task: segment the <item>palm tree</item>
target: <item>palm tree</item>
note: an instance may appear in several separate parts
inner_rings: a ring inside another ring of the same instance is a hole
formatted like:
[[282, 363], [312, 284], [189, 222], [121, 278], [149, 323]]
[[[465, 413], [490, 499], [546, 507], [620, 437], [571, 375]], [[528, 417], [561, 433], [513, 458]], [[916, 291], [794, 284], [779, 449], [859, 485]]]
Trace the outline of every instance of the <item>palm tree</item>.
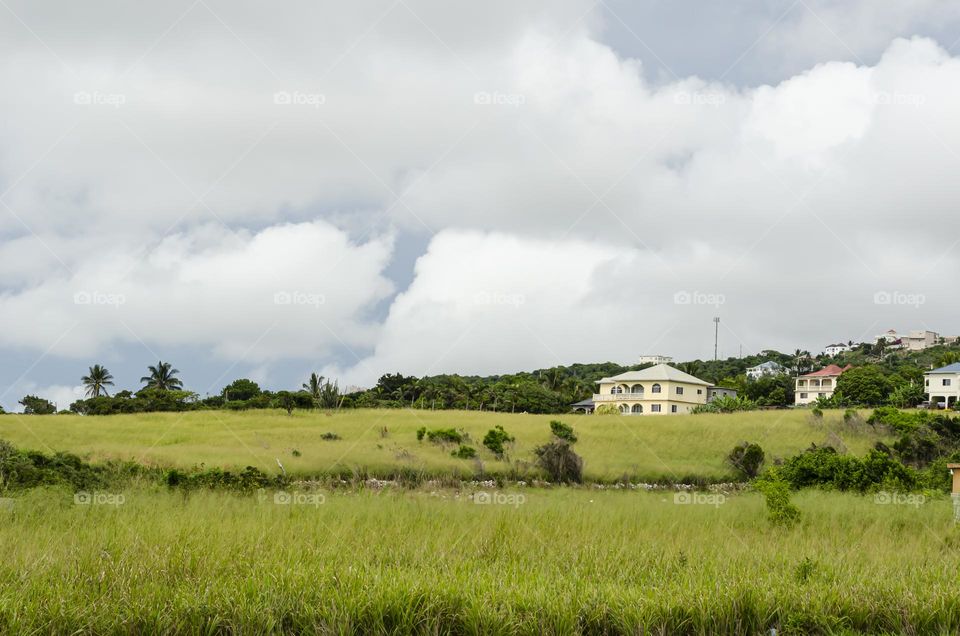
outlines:
[[82, 377], [81, 381], [86, 388], [86, 396], [95, 398], [100, 396], [102, 391], [104, 396], [110, 397], [105, 387], [114, 385], [113, 381], [113, 377], [106, 368], [97, 364], [88, 369], [88, 375]]
[[174, 376], [180, 372], [169, 364], [159, 360], [157, 366], [148, 366], [149, 375], [143, 377], [139, 380], [147, 385], [145, 388], [150, 388], [164, 390], [182, 389], [183, 384], [180, 379]]
[[313, 401], [318, 407], [322, 397], [324, 377], [312, 372], [307, 384], [303, 382], [302, 387], [311, 397]]

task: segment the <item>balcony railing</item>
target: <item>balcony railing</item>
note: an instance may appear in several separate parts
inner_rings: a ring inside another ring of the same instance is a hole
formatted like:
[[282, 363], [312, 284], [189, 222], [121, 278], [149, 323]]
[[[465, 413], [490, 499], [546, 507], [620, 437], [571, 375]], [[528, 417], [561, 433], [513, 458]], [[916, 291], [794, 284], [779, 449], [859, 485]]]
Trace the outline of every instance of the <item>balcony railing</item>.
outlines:
[[[594, 402], [606, 402], [627, 400], [634, 399], [643, 399], [647, 392], [632, 393], [626, 392], [619, 394], [594, 394], [593, 399]], [[652, 393], [649, 395], [661, 396], [666, 395], [663, 393], [658, 393], [654, 394]]]

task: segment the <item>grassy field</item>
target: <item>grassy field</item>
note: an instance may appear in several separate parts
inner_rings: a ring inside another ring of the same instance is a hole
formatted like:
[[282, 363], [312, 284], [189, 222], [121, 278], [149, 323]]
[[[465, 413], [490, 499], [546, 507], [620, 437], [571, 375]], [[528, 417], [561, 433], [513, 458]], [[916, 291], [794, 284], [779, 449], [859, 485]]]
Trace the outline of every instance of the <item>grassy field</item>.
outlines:
[[469, 491], [329, 491], [278, 505], [272, 493], [248, 496], [200, 491], [187, 496], [142, 486], [124, 492], [122, 502], [78, 505], [67, 491], [35, 489], [0, 507], [0, 633], [396, 633], [515, 634], [638, 633], [762, 634], [775, 627], [781, 633], [956, 633], [960, 628], [960, 540], [947, 497], [904, 505], [878, 505], [873, 497], [807, 492], [794, 496], [803, 515], [800, 524], [790, 529], [768, 524], [761, 496], [749, 492], [706, 504], [676, 505], [673, 494], [560, 488], [500, 491], [492, 503], [477, 506]]
[[[202, 464], [208, 467], [241, 468], [250, 464], [270, 473], [278, 471], [278, 459], [289, 473], [307, 475], [354, 469], [384, 476], [400, 468], [412, 468], [431, 474], [475, 474], [478, 468], [474, 461], [454, 459], [449, 448], [416, 441], [417, 428], [458, 428], [469, 432], [487, 474], [506, 474], [532, 460], [532, 448], [549, 439], [549, 421], [559, 416], [446, 411], [391, 410], [349, 410], [338, 413], [296, 412], [291, 417], [280, 411], [160, 413], [103, 417], [0, 415], [0, 437], [20, 447], [48, 452], [66, 450], [91, 460], [122, 459], [159, 466], [188, 468]], [[747, 440], [761, 444], [769, 458], [794, 454], [814, 443], [840, 440], [852, 453], [863, 454], [880, 438], [866, 426], [846, 427], [839, 412], [828, 412], [819, 423], [805, 410], [651, 417], [579, 416], [558, 417], [574, 426], [580, 439], [575, 448], [585, 459], [585, 475], [592, 480], [682, 480], [693, 475], [719, 480], [730, 476], [723, 456], [737, 443]], [[480, 445], [485, 432], [499, 424], [518, 439], [510, 454], [514, 464], [498, 460]], [[328, 442], [320, 437], [325, 432], [336, 432], [342, 439]]]

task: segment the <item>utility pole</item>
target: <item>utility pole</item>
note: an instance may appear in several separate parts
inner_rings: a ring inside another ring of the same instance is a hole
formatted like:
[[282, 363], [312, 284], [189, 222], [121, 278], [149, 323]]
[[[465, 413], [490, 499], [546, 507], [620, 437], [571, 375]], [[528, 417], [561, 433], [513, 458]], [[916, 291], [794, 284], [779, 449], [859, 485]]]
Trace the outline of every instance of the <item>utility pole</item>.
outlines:
[[715, 340], [714, 361], [718, 361], [718, 331], [719, 327], [720, 319], [719, 317], [714, 317], [713, 320], [715, 324]]

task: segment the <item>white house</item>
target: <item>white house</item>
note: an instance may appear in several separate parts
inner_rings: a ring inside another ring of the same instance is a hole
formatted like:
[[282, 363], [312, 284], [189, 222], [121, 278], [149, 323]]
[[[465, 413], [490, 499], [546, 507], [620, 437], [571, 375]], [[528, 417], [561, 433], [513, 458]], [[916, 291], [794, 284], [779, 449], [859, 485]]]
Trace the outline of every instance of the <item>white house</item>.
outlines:
[[906, 349], [912, 351], [921, 351], [946, 341], [954, 340], [951, 338], [943, 338], [936, 332], [928, 330], [912, 330], [904, 334], [900, 334], [896, 330], [892, 329], [875, 337], [875, 342], [879, 343], [882, 340], [887, 343], [887, 349]]
[[767, 361], [758, 365], [751, 367], [746, 370], [746, 374], [748, 378], [755, 380], [765, 376], [776, 376], [788, 373], [788, 369], [782, 365], [774, 361]]
[[835, 356], [843, 352], [850, 351], [852, 347], [846, 344], [840, 343], [827, 345], [824, 350], [827, 355], [831, 356]]
[[632, 371], [598, 380], [598, 390], [592, 400], [596, 408], [609, 404], [615, 406], [623, 415], [650, 415], [687, 413], [695, 407], [707, 403], [707, 391], [712, 384], [665, 364], [658, 365], [637, 371]]
[[840, 375], [851, 368], [850, 364], [842, 368], [837, 365], [831, 364], [821, 370], [799, 376], [795, 383], [795, 405], [804, 405], [813, 403], [820, 397], [829, 398], [833, 396]]
[[925, 391], [931, 404], [938, 406], [942, 404], [944, 408], [951, 408], [960, 396], [960, 363], [954, 363], [925, 373]]

